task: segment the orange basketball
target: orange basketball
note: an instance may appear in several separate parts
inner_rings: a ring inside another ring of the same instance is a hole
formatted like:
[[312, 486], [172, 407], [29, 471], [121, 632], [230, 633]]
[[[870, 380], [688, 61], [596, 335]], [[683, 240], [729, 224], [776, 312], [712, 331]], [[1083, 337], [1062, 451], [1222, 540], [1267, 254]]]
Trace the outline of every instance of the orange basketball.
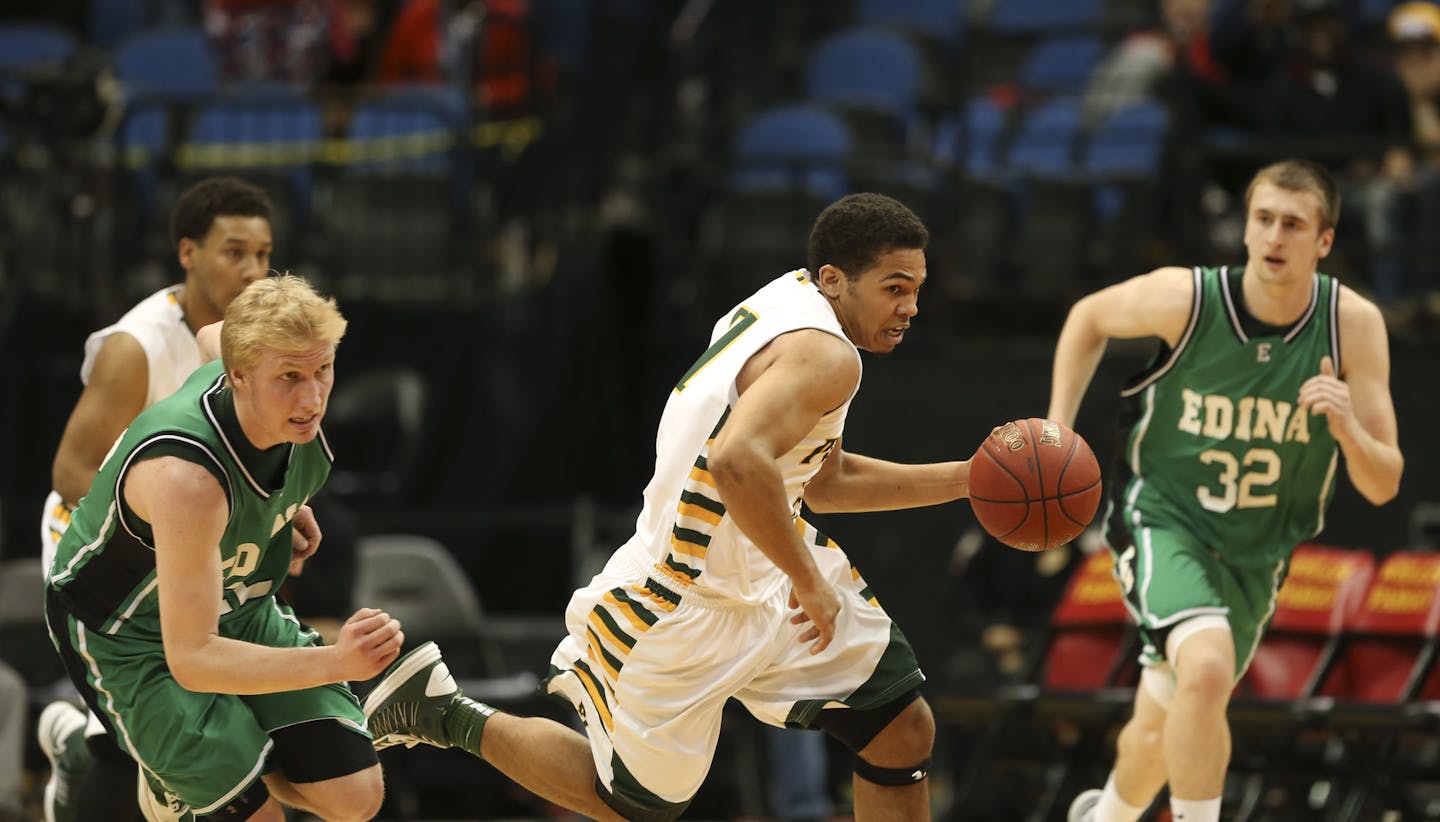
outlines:
[[1095, 516], [1102, 494], [1100, 469], [1094, 454], [1084, 439], [1062, 423], [1047, 419], [1031, 418], [1006, 423], [994, 429], [972, 457], [969, 482], [970, 501], [977, 519], [990, 534], [1006, 545], [1028, 551], [1044, 551], [1066, 543], [1078, 536]]

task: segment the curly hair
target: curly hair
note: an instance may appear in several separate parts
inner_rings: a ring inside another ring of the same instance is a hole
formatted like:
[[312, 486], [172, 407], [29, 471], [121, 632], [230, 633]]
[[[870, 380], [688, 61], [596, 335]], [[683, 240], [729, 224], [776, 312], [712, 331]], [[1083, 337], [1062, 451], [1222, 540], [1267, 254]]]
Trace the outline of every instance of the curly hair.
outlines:
[[896, 199], [876, 193], [859, 193], [846, 196], [825, 208], [818, 217], [810, 234], [807, 265], [812, 275], [818, 274], [821, 267], [828, 264], [842, 271], [847, 279], [857, 277], [887, 252], [897, 249], [925, 249], [929, 240], [929, 232], [916, 214]]
[[172, 242], [177, 245], [185, 237], [199, 243], [208, 234], [216, 218], [223, 216], [258, 217], [274, 224], [274, 206], [268, 195], [260, 187], [234, 177], [214, 177], [200, 181], [184, 191], [178, 199], [171, 215], [171, 230]]

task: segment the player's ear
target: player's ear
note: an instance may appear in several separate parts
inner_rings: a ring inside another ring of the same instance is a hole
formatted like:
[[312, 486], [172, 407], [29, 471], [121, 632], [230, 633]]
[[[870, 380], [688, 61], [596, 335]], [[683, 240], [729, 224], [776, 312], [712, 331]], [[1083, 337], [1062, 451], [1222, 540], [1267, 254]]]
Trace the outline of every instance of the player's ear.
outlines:
[[187, 272], [190, 270], [193, 257], [198, 249], [198, 245], [194, 239], [187, 237], [182, 237], [177, 246], [177, 259], [182, 269]]
[[1318, 240], [1318, 257], [1323, 258], [1327, 257], [1332, 248], [1335, 235], [1335, 227], [1330, 227], [1321, 231]]
[[838, 298], [844, 282], [845, 274], [838, 268], [829, 264], [825, 264], [820, 269], [816, 276], [818, 286], [827, 297]]

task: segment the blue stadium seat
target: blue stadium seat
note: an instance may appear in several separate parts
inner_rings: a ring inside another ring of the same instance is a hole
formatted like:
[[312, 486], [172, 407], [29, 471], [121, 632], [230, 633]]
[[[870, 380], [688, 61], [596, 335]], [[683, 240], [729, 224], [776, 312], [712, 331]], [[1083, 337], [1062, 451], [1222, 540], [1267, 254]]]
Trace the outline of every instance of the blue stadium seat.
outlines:
[[893, 26], [944, 42], [953, 43], [962, 38], [966, 20], [962, 3], [957, 0], [859, 0], [855, 17], [857, 23], [863, 25]]
[[1029, 91], [1070, 94], [1079, 93], [1085, 86], [1102, 55], [1103, 46], [1098, 38], [1090, 35], [1069, 35], [1044, 39], [1033, 45], [1019, 68], [1018, 84]]
[[116, 75], [122, 84], [128, 101], [142, 100], [192, 101], [205, 99], [214, 94], [218, 86], [217, 69], [204, 32], [198, 28], [176, 28], [141, 33], [127, 40], [117, 48], [114, 59]]
[[1002, 34], [1042, 34], [1066, 30], [1089, 30], [1099, 24], [1104, 4], [1103, 0], [1003, 0], [994, 4], [986, 24], [991, 32]]
[[730, 183], [734, 189], [746, 191], [801, 189], [821, 199], [835, 199], [849, 191], [845, 165], [852, 155], [853, 142], [849, 130], [842, 118], [824, 106], [811, 103], [777, 105], [759, 112], [740, 127], [736, 141], [735, 162]]
[[459, 150], [466, 136], [464, 130], [468, 124], [469, 110], [463, 92], [449, 86], [412, 86], [393, 89], [356, 107], [349, 124], [348, 133], [356, 153], [351, 168], [360, 171], [396, 171], [441, 175], [453, 174]]
[[985, 95], [978, 95], [967, 101], [961, 116], [942, 119], [936, 127], [933, 145], [934, 155], [942, 165], [955, 165], [963, 170], [968, 176], [981, 178], [994, 176], [999, 170], [999, 148], [1008, 120], [1006, 112]]
[[1169, 111], [1162, 105], [1153, 101], [1144, 101], [1116, 111], [1094, 129], [1082, 147], [1080, 164], [1082, 173], [1093, 182], [1092, 207], [1098, 225], [1107, 226], [1122, 212], [1131, 198], [1133, 187], [1125, 184], [1149, 181], [1160, 172], [1169, 129]]
[[102, 48], [111, 49], [142, 29], [149, 23], [146, 5], [142, 0], [89, 0], [88, 33], [90, 41]]
[[22, 76], [36, 67], [61, 63], [73, 53], [77, 45], [75, 38], [69, 32], [49, 24], [13, 24], [0, 26], [0, 101], [11, 107], [19, 106], [24, 102], [25, 88]]
[[309, 223], [315, 165], [320, 158], [324, 134], [320, 106], [295, 92], [283, 89], [249, 90], [241, 95], [204, 104], [194, 111], [186, 140], [177, 148], [177, 164], [187, 176], [197, 177], [220, 173], [236, 173], [268, 189], [277, 208], [274, 229], [277, 247], [284, 248], [291, 259], [300, 254], [295, 238], [305, 238]]
[[73, 35], [61, 28], [47, 24], [10, 24], [0, 26], [0, 77], [17, 72], [38, 64], [55, 63], [65, 60], [75, 49], [77, 44]]
[[1162, 158], [1169, 127], [1169, 113], [1162, 104], [1152, 101], [1144, 101], [1116, 111], [1092, 132], [1083, 148], [1081, 165], [1086, 173], [1094, 177], [1147, 177], [1157, 172]]
[[325, 214], [331, 269], [339, 279], [337, 290], [344, 295], [412, 302], [463, 298], [465, 288], [473, 288], [475, 279], [464, 267], [474, 255], [466, 252], [461, 239], [469, 237], [471, 169], [468, 135], [470, 112], [464, 92], [448, 87], [419, 86], [392, 90], [359, 106], [352, 115], [348, 131], [350, 153], [340, 158]]
[[809, 60], [806, 73], [806, 95], [810, 100], [837, 107], [853, 119], [852, 128], [859, 143], [873, 151], [899, 150], [904, 144], [912, 122], [916, 116], [922, 81], [922, 58], [914, 45], [899, 33], [880, 29], [851, 29], [829, 37], [820, 44]]
[[1055, 98], [1024, 111], [1016, 135], [1004, 162], [1010, 170], [1023, 175], [1052, 177], [1069, 175], [1076, 170], [1075, 147], [1081, 121], [1079, 104], [1074, 98]]

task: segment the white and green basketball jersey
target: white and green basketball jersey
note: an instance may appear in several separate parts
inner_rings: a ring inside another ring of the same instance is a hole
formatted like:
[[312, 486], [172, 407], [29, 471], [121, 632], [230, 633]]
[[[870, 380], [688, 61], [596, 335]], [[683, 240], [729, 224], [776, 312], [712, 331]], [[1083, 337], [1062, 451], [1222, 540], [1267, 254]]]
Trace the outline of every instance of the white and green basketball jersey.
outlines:
[[223, 635], [229, 620], [277, 592], [287, 576], [291, 553], [291, 521], [296, 510], [320, 488], [328, 475], [333, 458], [322, 434], [307, 444], [283, 446], [277, 478], [257, 477], [246, 462], [247, 455], [258, 453], [239, 430], [223, 365], [218, 360], [200, 367], [176, 393], [143, 411], [117, 440], [61, 540], [49, 580], [68, 611], [95, 632], [159, 638], [159, 611], [153, 535], [149, 524], [135, 515], [123, 501], [123, 484], [130, 468], [140, 459], [160, 455], [175, 456], [197, 463], [215, 475], [225, 491], [229, 507], [228, 525], [218, 545], [223, 581], [220, 624]]
[[1117, 481], [1112, 482], [1107, 536], [1115, 550], [1123, 550], [1142, 527], [1184, 527], [1232, 563], [1268, 567], [1287, 557], [1294, 546], [1320, 532], [1332, 494], [1338, 451], [1324, 415], [1296, 409], [1301, 384], [1319, 373], [1321, 357], [1332, 356], [1338, 374], [1341, 367], [1337, 317], [1339, 284], [1332, 276], [1314, 274], [1309, 307], [1293, 325], [1279, 329], [1258, 323], [1244, 310], [1240, 290], [1241, 268], [1194, 268], [1195, 297], [1189, 323], [1173, 350], [1162, 349], [1152, 364], [1121, 393], [1126, 398]]
[[[202, 362], [197, 340], [180, 307], [179, 298], [186, 286], [178, 284], [157, 291], [134, 306], [115, 323], [92, 333], [86, 340], [80, 374], [82, 383], [88, 383], [100, 350], [107, 339], [118, 332], [128, 334], [139, 343], [146, 357], [147, 385], [144, 407], [148, 407], [173, 393]], [[70, 513], [60, 495], [52, 490], [46, 499], [41, 525], [42, 560], [47, 573], [53, 562], [58, 543], [69, 523]]]
[[[738, 396], [735, 379], [749, 358], [777, 336], [808, 327], [830, 333], [850, 344], [829, 303], [804, 270], [796, 270], [769, 283], [722, 318], [714, 328], [711, 345], [679, 381], [666, 404], [657, 433], [655, 474], [644, 492], [644, 504], [633, 536], [616, 554], [666, 582], [752, 603], [766, 600], [787, 582], [785, 576], [728, 517], [707, 467], [707, 454]], [[850, 400], [827, 414], [778, 463], [799, 529], [804, 527], [798, 517], [804, 485], [816, 474], [841, 437]]]

